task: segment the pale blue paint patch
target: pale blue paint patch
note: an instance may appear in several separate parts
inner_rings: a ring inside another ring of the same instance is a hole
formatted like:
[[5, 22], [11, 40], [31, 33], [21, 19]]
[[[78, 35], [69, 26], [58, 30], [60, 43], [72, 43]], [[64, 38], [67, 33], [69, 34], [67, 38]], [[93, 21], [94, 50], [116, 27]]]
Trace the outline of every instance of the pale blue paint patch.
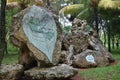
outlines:
[[95, 63], [94, 57], [91, 55], [87, 55], [86, 58], [87, 61], [93, 63]]
[[44, 9], [41, 8], [36, 6], [32, 6], [24, 16], [22, 22], [24, 32], [28, 39], [30, 43], [31, 43], [37, 48], [45, 54], [52, 63], [52, 58], [53, 54], [56, 41], [57, 37], [57, 28], [54, 20], [51, 14], [52, 13], [50, 13]]

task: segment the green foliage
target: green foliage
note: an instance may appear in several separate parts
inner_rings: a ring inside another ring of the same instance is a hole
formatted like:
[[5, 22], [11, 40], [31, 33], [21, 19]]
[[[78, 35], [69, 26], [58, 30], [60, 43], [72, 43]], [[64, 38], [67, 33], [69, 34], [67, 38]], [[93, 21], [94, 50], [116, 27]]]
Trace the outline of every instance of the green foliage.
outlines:
[[7, 0], [7, 3], [14, 2], [18, 2], [20, 0]]
[[11, 64], [18, 63], [18, 48], [14, 47], [10, 42], [8, 39], [7, 44], [7, 46], [8, 54], [5, 54], [3, 59], [2, 64]]
[[10, 43], [10, 40], [7, 41], [7, 46], [8, 54], [14, 53], [18, 53], [18, 48], [17, 48]]
[[99, 3], [99, 7], [102, 8], [106, 9], [106, 10], [110, 8], [113, 9], [114, 9], [118, 8], [119, 10], [120, 5], [120, 1], [118, 0], [101, 0]]
[[13, 46], [10, 42], [9, 37], [10, 36], [9, 31], [11, 24], [13, 15], [14, 15], [20, 10], [18, 8], [14, 8], [14, 9], [6, 11], [6, 25], [7, 33], [6, 37], [7, 43], [7, 47], [8, 53], [16, 52], [17, 50], [17, 48]]
[[10, 42], [9, 37], [10, 36], [9, 31], [11, 24], [13, 15], [17, 13], [19, 11], [18, 8], [13, 8], [15, 9], [7, 10], [6, 11], [6, 28], [7, 32], [6, 33], [8, 34], [6, 34], [7, 48], [8, 54], [4, 54], [4, 57], [2, 63], [6, 64], [15, 63], [16, 63], [18, 59], [17, 60], [18, 56], [18, 53], [17, 55], [18, 51], [18, 48], [14, 47]]
[[11, 25], [12, 18], [14, 14], [15, 14], [20, 10], [17, 8], [15, 8], [11, 10], [7, 10], [6, 13], [6, 23], [7, 31]]
[[74, 15], [78, 14], [84, 9], [84, 5], [82, 4], [73, 4], [75, 5], [70, 5], [63, 8], [59, 11], [59, 14], [64, 13], [65, 15], [69, 14]]
[[91, 8], [87, 8], [85, 9], [78, 14], [77, 17], [77, 18], [82, 19], [88, 20], [88, 18], [90, 18], [93, 13]]

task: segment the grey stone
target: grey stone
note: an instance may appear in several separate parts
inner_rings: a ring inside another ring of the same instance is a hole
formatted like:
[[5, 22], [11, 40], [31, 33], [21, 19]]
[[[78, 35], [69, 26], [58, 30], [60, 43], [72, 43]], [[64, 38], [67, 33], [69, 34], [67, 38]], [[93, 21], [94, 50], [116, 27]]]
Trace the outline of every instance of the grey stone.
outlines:
[[93, 49], [93, 50], [97, 51], [99, 55], [103, 55], [106, 59], [108, 59], [110, 63], [115, 61], [115, 60], [112, 55], [103, 45], [100, 39], [93, 36], [92, 35], [89, 39], [89, 43], [90, 45]]
[[12, 64], [10, 65], [1, 65], [0, 68], [0, 80], [14, 80], [19, 79], [19, 78], [22, 74], [23, 73], [23, 69], [24, 69], [22, 65], [18, 64]]
[[49, 68], [35, 68], [25, 71], [25, 76], [26, 76], [33, 79], [37, 79], [40, 80], [38, 79], [43, 80], [52, 80], [63, 79], [67, 79], [72, 77], [77, 74], [77, 69], [74, 68], [65, 64], [61, 64], [63, 65], [56, 66]]
[[[105, 66], [109, 65], [109, 61], [105, 56], [100, 54], [98, 51], [92, 50], [87, 49], [87, 50], [84, 51], [79, 54], [76, 55], [73, 61], [73, 65], [79, 67], [85, 68], [94, 67], [101, 66]], [[89, 59], [88, 60], [88, 58], [89, 58]]]
[[14, 16], [14, 17], [11, 29], [11, 40], [14, 45], [22, 49], [24, 49], [23, 46], [24, 48], [23, 44], [24, 46], [25, 44], [27, 49], [23, 50], [23, 52], [22, 51], [18, 51], [23, 55], [19, 57], [21, 57], [19, 62], [28, 64], [30, 64], [23, 61], [25, 61], [30, 62], [31, 60], [30, 61], [26, 59], [22, 60], [21, 59], [26, 55], [22, 53], [26, 53], [37, 61], [39, 68], [43, 63], [47, 64], [45, 66], [48, 64], [54, 65], [58, 64], [59, 58], [61, 51], [61, 29], [60, 25], [58, 21], [58, 19], [55, 14], [54, 14], [48, 10], [42, 7], [39, 7], [34, 5], [30, 7], [29, 7], [15, 15]]

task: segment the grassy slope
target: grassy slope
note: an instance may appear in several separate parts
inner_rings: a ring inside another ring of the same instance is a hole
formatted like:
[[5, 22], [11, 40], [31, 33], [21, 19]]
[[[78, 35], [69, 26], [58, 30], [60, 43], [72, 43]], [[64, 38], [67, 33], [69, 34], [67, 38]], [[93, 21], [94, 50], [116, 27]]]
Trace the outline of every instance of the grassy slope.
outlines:
[[114, 57], [118, 63], [115, 65], [104, 67], [95, 68], [83, 70], [80, 70], [80, 75], [84, 76], [85, 78], [85, 80], [120, 80], [120, 54], [119, 50], [114, 51], [112, 52]]

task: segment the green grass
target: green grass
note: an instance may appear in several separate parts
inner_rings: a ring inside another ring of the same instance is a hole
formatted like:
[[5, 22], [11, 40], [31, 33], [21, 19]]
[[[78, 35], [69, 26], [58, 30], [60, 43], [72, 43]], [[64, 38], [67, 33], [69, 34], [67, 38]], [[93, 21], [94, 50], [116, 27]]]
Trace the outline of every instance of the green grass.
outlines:
[[18, 54], [14, 54], [10, 53], [5, 55], [4, 56], [2, 63], [3, 64], [11, 64], [18, 63]]
[[7, 44], [8, 42], [7, 46], [8, 54], [4, 54], [4, 55], [3, 59], [2, 64], [9, 64], [18, 63], [18, 48], [14, 47], [8, 40]]
[[120, 80], [120, 51], [119, 53], [120, 50], [114, 50], [112, 53], [114, 57], [118, 63], [114, 65], [110, 66], [95, 68], [93, 68], [84, 70], [80, 70], [80, 73], [79, 74], [83, 76], [85, 79], [86, 80], [91, 80], [89, 79], [96, 80]]

